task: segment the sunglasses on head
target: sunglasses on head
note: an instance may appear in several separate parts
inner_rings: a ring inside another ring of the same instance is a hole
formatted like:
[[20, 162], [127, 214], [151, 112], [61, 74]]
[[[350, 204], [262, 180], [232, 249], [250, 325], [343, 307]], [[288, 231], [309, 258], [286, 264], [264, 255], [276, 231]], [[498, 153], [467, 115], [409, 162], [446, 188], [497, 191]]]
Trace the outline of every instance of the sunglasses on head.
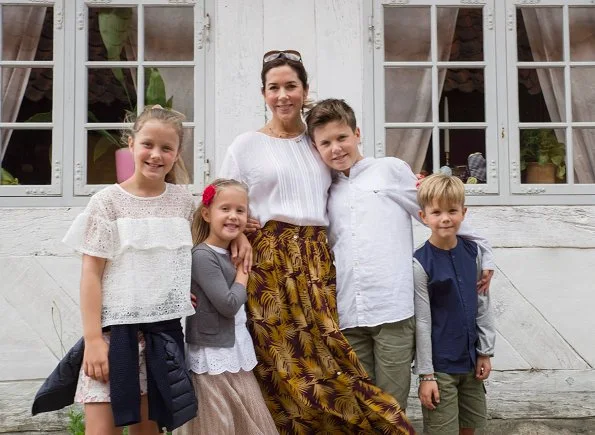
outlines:
[[263, 64], [267, 63], [276, 59], [282, 58], [293, 61], [302, 62], [302, 58], [300, 53], [295, 50], [273, 50], [264, 54], [263, 59]]

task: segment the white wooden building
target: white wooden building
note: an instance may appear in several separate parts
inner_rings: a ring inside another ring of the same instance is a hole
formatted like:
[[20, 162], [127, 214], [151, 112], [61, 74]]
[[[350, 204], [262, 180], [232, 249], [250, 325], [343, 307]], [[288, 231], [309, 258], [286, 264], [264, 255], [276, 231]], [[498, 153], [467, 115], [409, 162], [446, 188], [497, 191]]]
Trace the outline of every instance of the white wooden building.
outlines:
[[[0, 186], [0, 432], [59, 429], [66, 421], [63, 413], [29, 417], [33, 394], [69, 346], [81, 335], [78, 304], [80, 259], [59, 242], [92, 193], [115, 180], [114, 153], [125, 111], [143, 106], [150, 93], [135, 92], [150, 85], [157, 71], [175, 108], [187, 114], [185, 161], [192, 173], [194, 193], [215, 176], [226, 149], [237, 134], [262, 127], [267, 116], [260, 90], [261, 54], [270, 49], [298, 49], [310, 76], [310, 98], [340, 97], [353, 106], [362, 129], [365, 156], [396, 156], [408, 161], [415, 171], [434, 171], [446, 164], [467, 180], [467, 156], [478, 151], [486, 158], [486, 178], [468, 186], [469, 219], [495, 246], [497, 268], [491, 290], [495, 302], [498, 330], [497, 353], [488, 387], [490, 416], [494, 419], [595, 417], [595, 287], [592, 280], [595, 267], [595, 1], [583, 0], [0, 0], [2, 96], [0, 107], [0, 164], [5, 184]], [[524, 169], [532, 147], [532, 133], [542, 133], [552, 154], [558, 177], [547, 182], [530, 179]], [[111, 14], [119, 19], [120, 31], [110, 39], [100, 30], [100, 21]], [[417, 225], [415, 242], [421, 242], [428, 232]], [[417, 400], [411, 400], [410, 415], [420, 416]]]

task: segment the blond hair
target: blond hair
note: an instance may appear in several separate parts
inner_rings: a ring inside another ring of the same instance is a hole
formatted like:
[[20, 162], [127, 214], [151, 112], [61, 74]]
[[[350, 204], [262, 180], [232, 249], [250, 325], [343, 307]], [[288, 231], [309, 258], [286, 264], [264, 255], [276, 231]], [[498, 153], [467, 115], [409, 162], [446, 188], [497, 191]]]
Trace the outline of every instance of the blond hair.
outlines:
[[169, 173], [166, 174], [165, 181], [169, 183], [180, 184], [189, 184], [189, 176], [181, 155], [184, 136], [183, 122], [186, 118], [183, 114], [174, 110], [165, 108], [159, 105], [146, 106], [138, 118], [135, 113], [129, 111], [126, 117], [126, 122], [134, 123], [131, 128], [123, 132], [121, 139], [123, 143], [127, 146], [130, 139], [134, 140], [137, 133], [142, 129], [147, 121], [156, 120], [173, 127], [177, 134], [179, 139], [178, 157]]
[[465, 187], [462, 181], [457, 177], [445, 175], [440, 173], [431, 175], [421, 180], [417, 193], [417, 198], [419, 205], [422, 210], [427, 206], [431, 206], [436, 201], [439, 205], [450, 204], [464, 205], [465, 199]]
[[248, 198], [248, 188], [246, 184], [233, 179], [228, 179], [220, 178], [213, 181], [210, 185], [205, 188], [205, 190], [211, 185], [215, 190], [215, 194], [207, 206], [205, 205], [202, 200], [199, 206], [194, 213], [191, 229], [192, 234], [193, 244], [196, 245], [204, 241], [209, 235], [210, 231], [210, 227], [209, 223], [205, 221], [202, 214], [202, 210], [209, 207], [222, 190], [231, 187], [238, 188], [246, 193]]

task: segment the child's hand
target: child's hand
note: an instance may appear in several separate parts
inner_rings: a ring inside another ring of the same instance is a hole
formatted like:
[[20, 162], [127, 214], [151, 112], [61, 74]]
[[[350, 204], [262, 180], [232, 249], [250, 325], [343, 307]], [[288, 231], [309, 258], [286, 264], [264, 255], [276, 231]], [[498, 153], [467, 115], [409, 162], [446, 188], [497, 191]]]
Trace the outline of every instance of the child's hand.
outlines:
[[478, 281], [477, 285], [477, 289], [478, 293], [483, 294], [487, 294], [488, 292], [492, 277], [494, 273], [494, 271], [485, 269], [486, 270], [482, 270], [482, 275], [480, 281]]
[[420, 381], [418, 393], [421, 403], [425, 407], [430, 410], [436, 410], [436, 405], [440, 403], [440, 396], [438, 386], [436, 381]]
[[476, 363], [475, 374], [476, 379], [480, 380], [484, 380], [488, 378], [491, 371], [491, 362], [490, 357], [486, 356], [478, 355]]
[[93, 379], [106, 383], [109, 381], [109, 372], [108, 357], [109, 345], [105, 342], [101, 336], [99, 337], [85, 342], [85, 346], [83, 360], [83, 365], [84, 373]]
[[232, 262], [237, 268], [238, 264], [242, 264], [245, 273], [249, 273], [251, 271], [252, 263], [252, 248], [247, 238], [244, 234], [240, 234], [236, 239], [232, 240], [230, 248], [231, 253]]
[[192, 292], [190, 296], [192, 306], [196, 309], [197, 307], [197, 299], [196, 297]]
[[257, 219], [249, 218], [248, 218], [246, 226], [244, 232], [247, 233], [252, 233], [260, 229], [261, 227], [259, 222]]

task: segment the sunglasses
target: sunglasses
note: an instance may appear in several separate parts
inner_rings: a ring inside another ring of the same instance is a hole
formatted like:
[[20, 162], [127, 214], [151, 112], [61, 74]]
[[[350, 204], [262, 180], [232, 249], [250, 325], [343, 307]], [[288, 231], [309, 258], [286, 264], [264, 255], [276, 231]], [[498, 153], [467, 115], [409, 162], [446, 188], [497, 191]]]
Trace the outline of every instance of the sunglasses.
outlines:
[[295, 50], [272, 50], [264, 54], [263, 59], [263, 64], [264, 64], [277, 59], [282, 58], [293, 61], [302, 62], [302, 58], [300, 53]]

